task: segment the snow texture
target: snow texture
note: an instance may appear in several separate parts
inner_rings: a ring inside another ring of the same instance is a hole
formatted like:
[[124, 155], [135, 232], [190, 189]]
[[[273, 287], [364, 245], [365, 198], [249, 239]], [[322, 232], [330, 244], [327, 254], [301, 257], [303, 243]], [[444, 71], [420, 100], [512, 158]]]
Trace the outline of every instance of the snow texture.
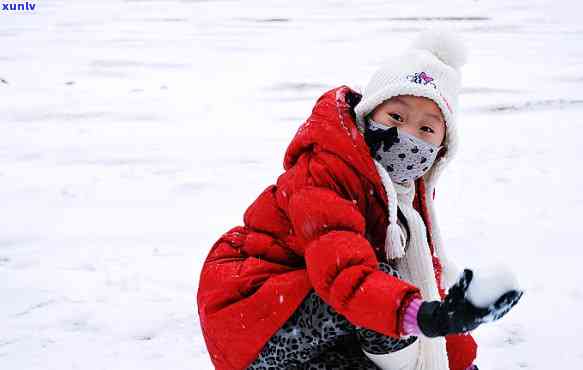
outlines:
[[467, 299], [476, 306], [486, 308], [492, 304], [505, 293], [512, 290], [521, 290], [516, 277], [510, 267], [505, 264], [499, 264], [488, 267], [484, 267], [472, 268], [473, 273], [473, 277], [467, 290], [466, 295]]
[[480, 326], [474, 333], [480, 345], [477, 362], [480, 368], [493, 370], [578, 368], [583, 360], [579, 335], [583, 330], [582, 227], [583, 201], [581, 163], [583, 156], [583, 27], [581, 2], [567, 0], [451, 1], [298, 1], [39, 0], [33, 13], [0, 13], [0, 180], [0, 369], [38, 370], [96, 369], [212, 369], [196, 315], [195, 294], [201, 265], [213, 242], [226, 230], [242, 222], [243, 210], [280, 174], [285, 147], [324, 90], [340, 85], [363, 86], [383, 60], [408, 48], [418, 31], [439, 24], [460, 30], [471, 55], [462, 69], [463, 87], [460, 99], [460, 150], [439, 181], [436, 193], [436, 206], [445, 245], [459, 267], [474, 266], [476, 261], [504, 260], [520, 278], [526, 293], [517, 306], [501, 320]]

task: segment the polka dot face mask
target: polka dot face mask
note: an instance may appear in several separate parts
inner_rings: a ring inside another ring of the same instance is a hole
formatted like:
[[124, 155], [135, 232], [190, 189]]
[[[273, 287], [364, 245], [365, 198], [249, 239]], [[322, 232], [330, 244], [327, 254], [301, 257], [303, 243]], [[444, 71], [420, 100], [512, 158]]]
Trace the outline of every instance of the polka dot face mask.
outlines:
[[369, 146], [372, 157], [382, 165], [387, 171], [392, 181], [400, 184], [414, 181], [425, 174], [433, 164], [441, 146], [437, 146], [424, 141], [397, 128], [388, 126], [369, 119], [366, 123], [365, 135], [365, 140]]

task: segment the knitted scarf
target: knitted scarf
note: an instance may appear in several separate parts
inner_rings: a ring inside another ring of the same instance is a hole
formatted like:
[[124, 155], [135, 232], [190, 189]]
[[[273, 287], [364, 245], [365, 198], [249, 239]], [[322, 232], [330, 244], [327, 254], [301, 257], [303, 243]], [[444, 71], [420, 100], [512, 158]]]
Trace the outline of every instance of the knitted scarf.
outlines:
[[[406, 219], [409, 227], [409, 245], [405, 254], [397, 260], [397, 268], [403, 279], [418, 287], [424, 300], [440, 300], [437, 283], [435, 278], [430, 250], [427, 240], [425, 224], [417, 211], [413, 206], [413, 201], [415, 194], [415, 187], [413, 183], [408, 186], [393, 183], [383, 166], [375, 161], [376, 166], [387, 194], [390, 203], [397, 204]], [[407, 368], [418, 370], [449, 370], [445, 337], [431, 338], [419, 336], [419, 352], [414, 366]], [[444, 267], [444, 272], [449, 269], [446, 279], [451, 280], [451, 272], [455, 269], [444, 254], [438, 234], [435, 243], [436, 252]], [[427, 197], [431, 217], [434, 215], [431, 197]], [[393, 242], [387, 237], [387, 254], [389, 254]], [[451, 281], [444, 282], [444, 286], [450, 285]], [[438, 232], [433, 231], [434, 238]], [[436, 230], [437, 225], [433, 225]]]

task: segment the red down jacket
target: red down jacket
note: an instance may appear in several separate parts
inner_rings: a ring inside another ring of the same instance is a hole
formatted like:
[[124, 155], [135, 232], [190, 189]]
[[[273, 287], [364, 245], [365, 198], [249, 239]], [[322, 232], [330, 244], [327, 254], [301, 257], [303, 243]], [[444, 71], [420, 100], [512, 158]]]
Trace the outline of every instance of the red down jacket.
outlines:
[[[312, 289], [325, 301], [354, 324], [394, 337], [399, 337], [404, 303], [420, 292], [415, 286], [378, 270], [377, 263], [382, 258], [387, 221], [387, 196], [361, 132], [356, 127], [353, 108], [362, 97], [345, 85], [327, 92], [318, 99], [311, 115], [298, 130], [286, 152], [284, 160], [284, 172], [274, 185], [268, 186], [244, 213], [244, 226], [234, 227], [219, 238], [213, 246], [202, 269], [197, 298], [199, 315], [204, 337], [213, 363], [220, 370], [245, 369], [257, 356], [270, 337], [282, 326]], [[462, 370], [471, 364], [476, 355], [476, 345], [470, 335], [456, 335], [447, 337], [447, 347], [451, 370]], [[425, 184], [421, 178], [416, 183], [417, 190], [414, 204], [430, 231], [431, 225], [423, 197]], [[441, 267], [438, 258], [434, 257], [436, 280], [440, 277]], [[428, 240], [433, 253], [432, 241]]]

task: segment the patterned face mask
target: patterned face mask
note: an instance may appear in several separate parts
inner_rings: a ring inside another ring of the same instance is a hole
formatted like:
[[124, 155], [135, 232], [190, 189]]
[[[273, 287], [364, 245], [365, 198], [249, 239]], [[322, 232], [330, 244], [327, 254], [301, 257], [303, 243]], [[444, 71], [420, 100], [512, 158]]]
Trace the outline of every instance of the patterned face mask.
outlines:
[[439, 151], [442, 147], [426, 142], [395, 127], [391, 127], [369, 119], [366, 121], [365, 140], [369, 146], [372, 157], [380, 163], [387, 171], [392, 181], [400, 184], [414, 181], [425, 174], [433, 164]]

